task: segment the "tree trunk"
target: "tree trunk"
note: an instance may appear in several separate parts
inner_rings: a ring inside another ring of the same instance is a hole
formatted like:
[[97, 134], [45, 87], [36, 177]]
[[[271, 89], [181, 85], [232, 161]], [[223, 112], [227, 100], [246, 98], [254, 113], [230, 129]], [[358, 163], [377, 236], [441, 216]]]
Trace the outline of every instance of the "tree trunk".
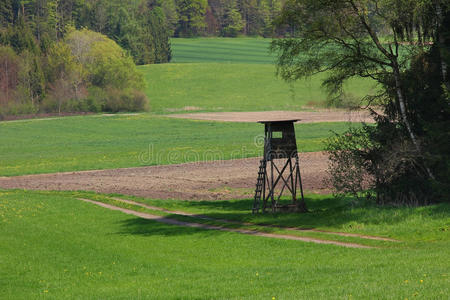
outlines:
[[[366, 29], [369, 35], [374, 43], [378, 49], [385, 57], [391, 61], [391, 65], [395, 81], [395, 86], [399, 104], [401, 117], [406, 127], [408, 134], [416, 149], [419, 154], [423, 156], [422, 151], [418, 141], [413, 131], [410, 123], [407, 116], [406, 109], [406, 100], [404, 97], [401, 83], [400, 74], [400, 69], [398, 63], [398, 59], [397, 55], [390, 53], [384, 48], [379, 39], [376, 32], [369, 24], [366, 20], [366, 16], [360, 13], [359, 9], [354, 1], [350, 1], [350, 3], [358, 17], [360, 18], [361, 23]], [[435, 180], [435, 178], [428, 166], [424, 162], [424, 166], [429, 177]]]
[[[422, 151], [419, 143], [413, 131], [410, 123], [407, 116], [406, 107], [406, 102], [402, 91], [402, 87], [400, 79], [400, 72], [397, 64], [395, 64], [393, 68], [397, 95], [402, 119], [405, 125], [411, 140], [419, 154], [422, 155]], [[435, 178], [428, 166], [424, 162], [424, 166], [429, 177], [434, 180]]]
[[9, 73], [8, 66], [8, 57], [6, 57], [5, 64], [5, 69], [6, 85], [6, 103], [10, 102], [9, 101], [9, 76], [8, 71]]
[[443, 48], [445, 47], [446, 41], [445, 35], [442, 34], [442, 30], [444, 18], [442, 14], [442, 8], [440, 2], [441, 1], [435, 1], [436, 9], [436, 13], [438, 18], [438, 22], [436, 30], [437, 30], [437, 38], [439, 50], [441, 65], [441, 70], [443, 82], [449, 90], [450, 88], [450, 84], [447, 80], [447, 69], [448, 67], [443, 57], [444, 57], [443, 52]]

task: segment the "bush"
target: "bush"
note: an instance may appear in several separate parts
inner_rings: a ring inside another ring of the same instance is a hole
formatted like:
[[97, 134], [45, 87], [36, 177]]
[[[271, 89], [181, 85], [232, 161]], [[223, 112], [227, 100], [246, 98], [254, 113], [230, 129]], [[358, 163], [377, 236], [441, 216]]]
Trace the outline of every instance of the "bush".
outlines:
[[[329, 156], [329, 180], [333, 187], [336, 195], [344, 195], [349, 194], [358, 197], [365, 191], [372, 191], [376, 193], [377, 203], [381, 205], [426, 205], [437, 202], [448, 201], [448, 192], [445, 185], [439, 184], [438, 180], [433, 180], [427, 177], [425, 165], [432, 157], [422, 155], [412, 143], [399, 130], [400, 126], [395, 122], [390, 122], [385, 118], [379, 118], [377, 126], [365, 126], [361, 129], [352, 129], [341, 135], [336, 135], [328, 140], [327, 149]], [[418, 141], [423, 144], [423, 140]]]
[[111, 86], [120, 89], [132, 88], [135, 89], [142, 89], [144, 86], [144, 81], [142, 75], [138, 71], [131, 57], [117, 44], [114, 41], [99, 33], [83, 29], [84, 30], [74, 31], [67, 36], [65, 41], [70, 49], [76, 61], [81, 64], [85, 74], [89, 81], [92, 85], [104, 88]]
[[2, 120], [7, 116], [15, 116], [27, 114], [35, 114], [37, 111], [35, 106], [28, 102], [23, 103], [19, 102], [9, 102], [8, 104], [0, 106], [0, 120]]
[[367, 189], [374, 187], [373, 177], [369, 172], [368, 160], [370, 151], [373, 147], [370, 141], [366, 127], [361, 129], [350, 128], [347, 132], [341, 135], [336, 134], [327, 140], [327, 151], [329, 155], [329, 166], [327, 171], [328, 175], [327, 181], [333, 186], [335, 195], [351, 195], [357, 198]]
[[117, 112], [129, 112], [148, 111], [148, 100], [146, 96], [141, 92], [134, 90], [128, 90], [122, 91], [115, 89], [111, 88], [107, 90], [107, 99], [102, 104], [102, 110], [108, 112], [116, 113]]

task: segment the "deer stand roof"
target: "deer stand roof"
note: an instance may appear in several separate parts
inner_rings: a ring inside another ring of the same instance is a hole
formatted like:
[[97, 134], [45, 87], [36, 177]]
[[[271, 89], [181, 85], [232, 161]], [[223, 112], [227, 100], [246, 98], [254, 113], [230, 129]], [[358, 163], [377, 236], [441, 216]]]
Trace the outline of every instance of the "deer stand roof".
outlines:
[[[265, 132], [264, 155], [260, 163], [254, 199], [253, 209], [253, 213], [258, 213], [261, 209], [263, 213], [270, 209], [272, 212], [285, 211], [306, 212], [307, 210], [304, 199], [299, 162], [295, 132], [294, 123], [300, 120], [280, 120], [278, 121], [262, 121], [258, 122], [265, 125]], [[298, 199], [297, 194], [301, 197]]]

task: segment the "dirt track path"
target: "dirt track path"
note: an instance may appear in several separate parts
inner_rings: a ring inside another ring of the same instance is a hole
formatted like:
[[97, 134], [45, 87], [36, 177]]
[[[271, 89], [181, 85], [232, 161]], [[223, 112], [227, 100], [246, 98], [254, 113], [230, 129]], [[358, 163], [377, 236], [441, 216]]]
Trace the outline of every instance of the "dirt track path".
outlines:
[[[147, 205], [143, 203], [133, 201], [115, 197], [111, 199], [113, 199], [120, 202], [133, 205], [142, 207], [147, 209], [159, 211], [167, 213], [174, 215], [186, 216], [204, 220], [214, 221], [218, 221], [223, 223], [234, 224], [245, 226], [249, 226], [258, 225], [259, 227], [276, 228], [283, 229], [288, 231], [307, 232], [315, 232], [346, 237], [353, 237], [372, 240], [382, 241], [399, 242], [399, 241], [394, 239], [376, 236], [372, 236], [360, 234], [341, 232], [327, 231], [315, 229], [307, 229], [291, 227], [285, 227], [274, 225], [270, 225], [250, 223], [244, 223], [236, 221], [232, 221], [224, 219], [214, 218], [204, 215], [191, 213], [183, 211], [169, 210], [159, 207]], [[86, 199], [79, 199], [82, 200], [88, 200]]]
[[[174, 165], [119, 169], [60, 173], [9, 177], [0, 177], [0, 188], [13, 188], [37, 190], [77, 190], [94, 191], [102, 193], [117, 193], [157, 199], [206, 200], [221, 200], [245, 198], [252, 198], [256, 180], [260, 158], [251, 158], [225, 161], [202, 162]], [[304, 187], [308, 192], [323, 193], [329, 193], [329, 188], [322, 182], [326, 175], [327, 163], [327, 156], [321, 152], [299, 154]]]
[[293, 240], [305, 242], [310, 242], [318, 244], [329, 244], [352, 248], [374, 248], [372, 247], [354, 243], [340, 242], [338, 241], [324, 240], [313, 238], [279, 234], [267, 233], [254, 230], [230, 228], [223, 227], [192, 222], [178, 221], [180, 220], [173, 219], [136, 211], [115, 206], [87, 199], [80, 199], [80, 200], [113, 210], [122, 212], [128, 214], [166, 224], [187, 227], [230, 232], [231, 232], [262, 237], [282, 239]]

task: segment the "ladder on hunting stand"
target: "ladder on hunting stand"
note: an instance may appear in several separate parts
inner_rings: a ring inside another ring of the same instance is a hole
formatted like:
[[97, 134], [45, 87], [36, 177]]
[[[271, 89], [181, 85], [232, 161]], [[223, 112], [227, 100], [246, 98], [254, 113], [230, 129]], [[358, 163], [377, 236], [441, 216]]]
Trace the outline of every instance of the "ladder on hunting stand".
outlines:
[[259, 211], [261, 202], [261, 197], [265, 198], [265, 195], [262, 194], [265, 192], [266, 171], [266, 162], [264, 159], [260, 161], [260, 165], [258, 173], [258, 175], [255, 192], [253, 209], [252, 211], [253, 213], [257, 213]]
[[[303, 190], [300, 171], [294, 124], [297, 120], [277, 120], [275, 121], [262, 121], [258, 122], [265, 125], [264, 147], [264, 157], [260, 162], [252, 212], [257, 214], [261, 210], [264, 214], [269, 207], [273, 213], [282, 211], [291, 212], [308, 212], [304, 201]], [[288, 191], [291, 195], [283, 198], [283, 194]], [[298, 190], [300, 193], [300, 199], [296, 198]], [[274, 193], [279, 194], [277, 197]]]

